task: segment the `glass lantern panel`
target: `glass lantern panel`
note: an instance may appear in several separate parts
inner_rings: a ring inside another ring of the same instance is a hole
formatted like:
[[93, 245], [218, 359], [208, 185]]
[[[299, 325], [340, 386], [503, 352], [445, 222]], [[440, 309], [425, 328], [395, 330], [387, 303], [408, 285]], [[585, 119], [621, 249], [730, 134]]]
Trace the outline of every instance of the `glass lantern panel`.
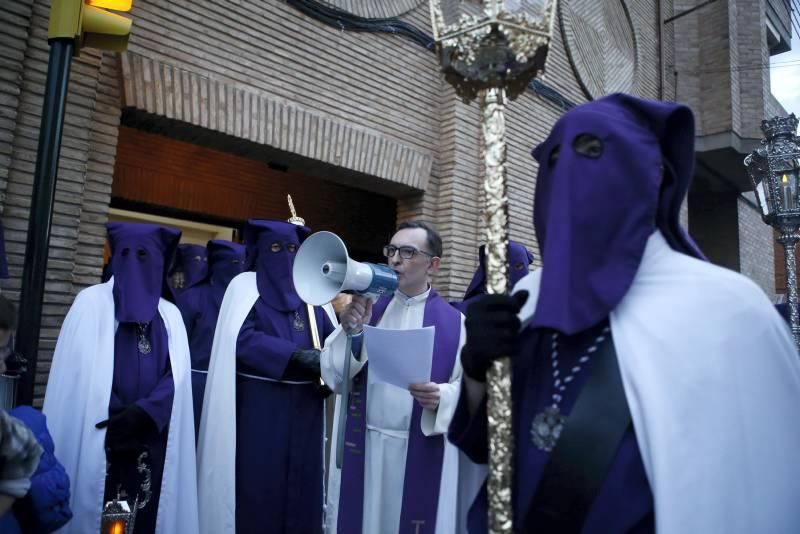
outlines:
[[764, 216], [769, 215], [769, 204], [767, 196], [767, 189], [763, 181], [761, 181], [756, 185], [755, 190], [758, 202]]
[[462, 16], [466, 15], [480, 17], [484, 16], [483, 6], [483, 2], [479, 0], [441, 0], [442, 14], [445, 24], [450, 25], [458, 23]]
[[797, 198], [799, 189], [798, 184], [798, 169], [796, 160], [792, 158], [781, 158], [773, 163], [773, 170], [776, 181], [775, 187], [778, 197], [775, 209], [781, 211], [793, 210], [797, 208]]
[[770, 179], [765, 179], [761, 184], [764, 192], [765, 202], [763, 209], [770, 213], [774, 213], [776, 209], [776, 203], [773, 197], [773, 192]]
[[[464, 15], [483, 18], [487, 15], [484, 11], [486, 0], [440, 0], [444, 22], [447, 26], [457, 23]], [[515, 14], [520, 13], [528, 14], [533, 20], [541, 20], [545, 9], [552, 0], [503, 0], [499, 3], [506, 12]]]
[[526, 13], [535, 18], [540, 18], [549, 1], [550, 0], [504, 0], [504, 7], [506, 11], [514, 13]]
[[796, 210], [798, 207], [798, 196], [800, 193], [800, 170], [796, 167], [786, 173], [787, 178], [790, 186], [791, 194], [791, 201], [788, 209]]
[[794, 196], [792, 191], [791, 182], [788, 178], [787, 173], [780, 174], [778, 185], [778, 191], [780, 210], [784, 211], [792, 209], [794, 205]]

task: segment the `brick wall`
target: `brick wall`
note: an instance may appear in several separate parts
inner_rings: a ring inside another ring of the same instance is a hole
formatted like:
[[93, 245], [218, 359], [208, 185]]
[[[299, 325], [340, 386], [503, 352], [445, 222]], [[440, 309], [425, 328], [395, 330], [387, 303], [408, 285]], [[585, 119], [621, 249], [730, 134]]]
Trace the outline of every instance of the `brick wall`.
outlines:
[[[699, 28], [701, 19], [699, 15], [688, 14], [667, 24], [666, 29], [674, 38], [674, 51], [672, 61], [665, 78], [665, 85], [672, 87], [677, 101], [687, 104], [696, 112], [701, 106], [701, 93], [700, 80], [697, 74], [700, 63], [701, 45]], [[667, 18], [679, 14], [693, 6], [692, 2], [685, 0], [673, 0], [673, 10], [667, 12]], [[702, 131], [703, 127], [702, 116], [696, 113], [695, 119], [697, 131]]]
[[483, 200], [479, 192], [482, 178], [482, 167], [480, 157], [480, 135], [478, 106], [474, 103], [468, 106], [457, 99], [453, 90], [442, 82], [442, 88], [439, 100], [439, 111], [441, 119], [439, 134], [440, 141], [431, 180], [434, 189], [429, 189], [421, 200], [418, 213], [421, 218], [431, 220], [442, 235], [444, 243], [444, 256], [439, 273], [434, 282], [441, 293], [455, 298], [462, 294], [471, 277], [477, 263], [476, 244], [480, 239], [479, 234], [481, 212]]
[[788, 115], [787, 111], [784, 108], [778, 101], [771, 92], [767, 95], [764, 118], [770, 118], [776, 116], [783, 116]]
[[[673, 23], [677, 80], [677, 99], [689, 103], [696, 115], [698, 137], [730, 132], [743, 139], [757, 139], [761, 137], [760, 124], [763, 118], [781, 113], [782, 109], [770, 92], [769, 71], [761, 66], [770, 63], [766, 37], [767, 0], [728, 0], [709, 4]], [[731, 216], [732, 203], [727, 201], [724, 218], [727, 222], [723, 226], [716, 225], [714, 217], [699, 217], [697, 208], [690, 208], [689, 220], [693, 234], [720, 236], [705, 244], [713, 252], [712, 257], [723, 248], [726, 252], [720, 255], [720, 263], [727, 266], [733, 265], [755, 281], [771, 296], [776, 291], [770, 274], [773, 270], [773, 247], [765, 232], [769, 231], [745, 199], [739, 197], [735, 204], [737, 217]], [[689, 0], [674, 0], [674, 8], [677, 14], [698, 4]], [[732, 152], [733, 165], [741, 165], [741, 156]], [[707, 229], [700, 228], [700, 224], [711, 224]], [[717, 186], [730, 187], [721, 181]]]
[[638, 79], [636, 85], [635, 93], [649, 98], [659, 98], [659, 71], [660, 67], [659, 42], [658, 14], [656, 9], [657, 3], [653, 1], [637, 1], [633, 2], [626, 2], [636, 34]]
[[3, 2], [0, 6], [0, 200], [1, 208], [5, 206], [5, 196], [12, 157], [17, 118], [18, 118], [25, 56], [28, 41], [33, 5], [32, 1], [19, 0], [12, 2]]
[[739, 96], [736, 108], [741, 113], [740, 122], [736, 130], [743, 138], [761, 138], [760, 125], [769, 104], [770, 73], [768, 68], [753, 68], [769, 64], [770, 58], [766, 34], [766, 0], [738, 0], [736, 22], [737, 62], [732, 64], [739, 66], [738, 75], [738, 86], [735, 90]]
[[[370, 128], [417, 147], [428, 149], [436, 144], [436, 102], [440, 86], [436, 57], [413, 43], [389, 34], [365, 34], [339, 31], [308, 18], [284, 3], [276, 0], [263, 1], [233, 0], [224, 4], [186, 0], [141, 0], [134, 3], [132, 14], [136, 24], [129, 48], [131, 52], [213, 78], [230, 82], [237, 87], [246, 87], [292, 103], [296, 106], [320, 112], [359, 126]], [[427, 5], [416, 8], [420, 14], [427, 13]]]
[[106, 234], [105, 223], [107, 222], [113, 172], [118, 142], [120, 109], [119, 76], [118, 59], [112, 54], [103, 54], [97, 88], [97, 102], [91, 118], [89, 138], [90, 147], [84, 183], [82, 209], [80, 213], [73, 279], [73, 293], [98, 282], [102, 274], [103, 260], [103, 246]]
[[[732, 126], [732, 84], [730, 68], [731, 63], [730, 30], [730, 1], [712, 3], [701, 8], [670, 23], [675, 34], [675, 71], [677, 90], [676, 99], [689, 105], [695, 111], [696, 117], [697, 135], [705, 135], [730, 130]], [[678, 14], [694, 7], [698, 4], [692, 0], [674, 0], [674, 12]]]
[[738, 271], [741, 265], [740, 248], [740, 236], [738, 230], [739, 213], [737, 206], [737, 195], [733, 191], [724, 193], [690, 193], [688, 200], [688, 218], [690, 234], [706, 256], [712, 262], [726, 268]]
[[[759, 125], [769, 104], [769, 70], [759, 66], [769, 64], [769, 52], [766, 39], [766, 0], [729, 0], [710, 4], [677, 20], [672, 23], [675, 40], [675, 69], [677, 73], [677, 99], [691, 105], [697, 116], [697, 133], [701, 136], [730, 131], [746, 138], [760, 138]], [[698, 4], [689, 0], [674, 0], [674, 9], [677, 14]]]
[[776, 287], [774, 253], [774, 241], [772, 228], [764, 223], [757, 206], [755, 197], [751, 192], [737, 198], [740, 260], [740, 272], [751, 279], [764, 290], [771, 300], [776, 296]]
[[773, 250], [774, 238], [772, 228], [763, 223], [752, 193], [741, 195], [734, 192], [718, 193], [695, 193], [690, 193], [688, 205], [690, 234], [711, 262], [739, 272], [752, 279], [772, 300], [776, 293], [776, 260]]
[[[776, 4], [771, 0], [736, 0], [737, 12], [736, 22], [737, 62], [733, 64], [739, 66], [738, 87], [733, 88], [740, 94], [737, 107], [740, 111], [739, 135], [746, 138], [758, 139], [762, 137], [760, 127], [762, 119], [786, 113], [771, 93], [769, 69], [753, 67], [769, 64], [770, 59], [765, 27], [767, 21], [768, 3]], [[771, 228], [763, 223], [752, 193], [746, 193], [738, 200], [741, 265], [741, 272], [755, 281], [772, 299], [776, 292], [774, 241]], [[789, 24], [789, 15], [780, 5], [775, 13], [785, 17], [782, 23]]]
[[[675, 71], [676, 51], [675, 28], [675, 24], [662, 24], [663, 72], [662, 82], [663, 100], [676, 101], [676, 91], [674, 71]], [[661, 15], [662, 21], [673, 15], [674, 9], [673, 0], [661, 0]]]

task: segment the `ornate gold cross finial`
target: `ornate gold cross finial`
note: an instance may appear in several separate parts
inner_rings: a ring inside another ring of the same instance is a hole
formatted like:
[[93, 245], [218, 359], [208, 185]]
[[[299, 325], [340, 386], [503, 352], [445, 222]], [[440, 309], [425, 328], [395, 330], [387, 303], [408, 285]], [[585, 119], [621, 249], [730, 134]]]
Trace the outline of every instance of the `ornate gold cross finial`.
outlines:
[[291, 213], [291, 217], [288, 220], [288, 222], [297, 225], [305, 226], [305, 220], [297, 215], [291, 196], [292, 195], [287, 195], [290, 213]]

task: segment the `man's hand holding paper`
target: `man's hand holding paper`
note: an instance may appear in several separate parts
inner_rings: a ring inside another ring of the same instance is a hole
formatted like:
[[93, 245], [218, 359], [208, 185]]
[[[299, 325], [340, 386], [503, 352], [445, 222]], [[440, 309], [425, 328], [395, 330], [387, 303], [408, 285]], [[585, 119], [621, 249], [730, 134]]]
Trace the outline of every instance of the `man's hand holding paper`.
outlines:
[[410, 385], [408, 389], [411, 394], [420, 404], [424, 408], [434, 410], [438, 408], [441, 395], [439, 384], [432, 382], [416, 384]]

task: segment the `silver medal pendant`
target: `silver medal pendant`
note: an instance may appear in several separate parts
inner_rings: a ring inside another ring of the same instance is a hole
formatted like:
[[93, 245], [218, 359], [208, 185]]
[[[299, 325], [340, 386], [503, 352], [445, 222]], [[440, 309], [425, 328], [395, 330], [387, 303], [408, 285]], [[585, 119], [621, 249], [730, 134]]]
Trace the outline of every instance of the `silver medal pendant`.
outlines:
[[305, 323], [298, 313], [296, 312], [295, 311], [295, 316], [293, 322], [293, 326], [294, 330], [299, 331], [301, 331], [305, 329]]
[[539, 449], [545, 452], [551, 452], [555, 446], [562, 432], [565, 419], [561, 414], [557, 406], [550, 405], [544, 411], [537, 414], [533, 420], [531, 427], [531, 435], [534, 445]]
[[152, 349], [150, 342], [144, 334], [145, 333], [140, 333], [138, 337], [138, 353], [145, 355], [150, 354]]

